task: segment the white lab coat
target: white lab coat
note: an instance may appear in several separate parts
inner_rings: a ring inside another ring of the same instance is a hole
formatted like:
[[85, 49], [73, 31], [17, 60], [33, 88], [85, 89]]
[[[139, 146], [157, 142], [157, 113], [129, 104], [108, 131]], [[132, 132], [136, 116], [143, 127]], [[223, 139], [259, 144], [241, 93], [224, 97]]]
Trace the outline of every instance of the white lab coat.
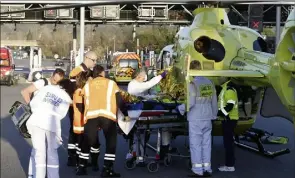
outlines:
[[161, 81], [162, 77], [160, 74], [159, 76], [157, 76], [148, 81], [144, 82], [139, 82], [135, 80], [132, 80], [128, 85], [127, 91], [132, 95], [136, 96], [140, 96], [144, 97], [147, 91], [152, 88], [152, 87], [156, 85]]
[[[35, 178], [44, 178], [46, 174], [46, 167], [47, 169], [47, 178], [59, 178], [59, 166], [57, 148], [61, 145], [62, 141], [61, 132], [61, 121], [66, 115], [68, 111], [70, 105], [72, 101], [69, 95], [62, 89], [56, 85], [49, 85], [40, 89], [38, 93], [34, 97], [30, 103], [32, 114], [28, 120], [26, 125], [31, 136], [33, 146], [30, 159], [29, 168], [29, 177], [31, 176]], [[46, 160], [46, 152], [47, 154], [47, 163]]]

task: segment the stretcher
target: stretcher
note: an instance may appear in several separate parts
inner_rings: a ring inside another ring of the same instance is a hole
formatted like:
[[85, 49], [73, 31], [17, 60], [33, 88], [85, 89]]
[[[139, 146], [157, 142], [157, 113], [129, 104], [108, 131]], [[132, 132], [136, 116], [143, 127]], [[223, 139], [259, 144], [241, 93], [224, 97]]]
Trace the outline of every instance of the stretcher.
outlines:
[[[190, 161], [190, 156], [180, 154], [177, 150], [175, 154], [169, 152], [165, 153], [164, 152], [165, 156], [163, 160], [160, 159], [161, 147], [163, 140], [162, 138], [164, 133], [170, 133], [172, 140], [181, 135], [186, 136], [188, 135], [187, 122], [186, 117], [179, 114], [175, 109], [180, 104], [174, 103], [165, 103], [154, 101], [143, 101], [139, 103], [133, 103], [128, 106], [128, 114], [120, 112], [119, 113], [118, 125], [124, 134], [124, 136], [129, 142], [129, 152], [126, 157], [125, 168], [130, 170], [136, 168], [136, 166], [147, 166], [148, 172], [156, 172], [159, 170], [159, 166], [162, 161], [166, 167], [170, 165], [172, 156], [175, 156], [184, 158], [188, 158], [188, 164]], [[149, 144], [151, 134], [156, 134], [157, 136], [156, 147]], [[151, 156], [147, 154], [147, 148], [155, 152], [155, 155]], [[151, 160], [148, 162], [146, 161]]]

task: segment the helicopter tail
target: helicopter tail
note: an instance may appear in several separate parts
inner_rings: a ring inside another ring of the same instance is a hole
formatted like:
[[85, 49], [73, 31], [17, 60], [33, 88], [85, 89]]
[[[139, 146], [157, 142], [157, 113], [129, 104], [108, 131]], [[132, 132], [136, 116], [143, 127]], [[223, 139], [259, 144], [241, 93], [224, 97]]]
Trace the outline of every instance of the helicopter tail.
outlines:
[[277, 47], [275, 55], [275, 59], [270, 62], [271, 69], [270, 71], [269, 80], [275, 91], [282, 102], [283, 105], [285, 105], [292, 116], [288, 117], [287, 119], [293, 122], [295, 127], [294, 119], [295, 115], [295, 8], [290, 14], [286, 22], [283, 30], [281, 35], [281, 39]]

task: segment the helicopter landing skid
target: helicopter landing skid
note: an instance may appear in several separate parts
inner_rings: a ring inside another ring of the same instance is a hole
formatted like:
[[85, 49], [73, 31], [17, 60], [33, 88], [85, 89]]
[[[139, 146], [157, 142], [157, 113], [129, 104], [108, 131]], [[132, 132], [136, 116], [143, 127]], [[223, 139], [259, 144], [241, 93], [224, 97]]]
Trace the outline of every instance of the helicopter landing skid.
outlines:
[[243, 134], [240, 136], [244, 139], [242, 140], [250, 140], [258, 145], [256, 146], [258, 147], [254, 147], [247, 144], [241, 142], [242, 139], [238, 136], [235, 136], [235, 143], [238, 147], [246, 149], [252, 151], [269, 158], [275, 158], [275, 157], [290, 153], [290, 150], [288, 149], [284, 149], [277, 151], [272, 152], [266, 150], [263, 144], [262, 138], [266, 136], [272, 136], [272, 134], [271, 134], [266, 131], [254, 128], [251, 128]]

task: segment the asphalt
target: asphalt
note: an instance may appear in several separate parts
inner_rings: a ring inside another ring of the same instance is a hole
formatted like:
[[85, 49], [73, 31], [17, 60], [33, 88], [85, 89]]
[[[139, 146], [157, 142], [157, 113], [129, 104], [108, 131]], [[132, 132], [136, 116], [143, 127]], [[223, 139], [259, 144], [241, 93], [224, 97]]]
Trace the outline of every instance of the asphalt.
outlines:
[[[227, 178], [248, 178], [252, 177], [269, 178], [294, 178], [294, 166], [295, 162], [294, 146], [294, 129], [292, 123], [280, 118], [264, 119], [259, 116], [255, 125], [256, 128], [261, 128], [280, 136], [286, 136], [290, 139], [288, 144], [284, 145], [266, 145], [271, 151], [283, 148], [289, 148], [293, 151], [289, 154], [271, 159], [267, 158], [239, 148], [236, 149], [236, 172], [230, 173], [221, 173], [216, 171], [217, 167], [223, 163], [224, 158], [224, 154], [222, 142], [222, 138], [218, 137], [214, 137], [214, 141], [212, 153], [212, 161], [214, 173], [212, 177]], [[9, 107], [17, 100], [22, 101], [19, 91], [27, 85], [19, 84], [18, 85], [9, 87], [5, 86], [1, 86], [1, 172], [1, 178], [22, 178], [26, 177], [31, 147], [31, 142], [21, 137], [15, 128], [8, 114]], [[168, 168], [161, 164], [159, 171], [155, 173], [149, 173], [146, 167], [139, 167], [133, 170], [126, 170], [124, 167], [125, 156], [128, 150], [127, 143], [122, 136], [118, 136], [117, 151], [117, 160], [115, 165], [115, 169], [120, 172], [123, 178], [146, 178], [151, 177], [160, 178], [185, 178], [190, 172], [186, 164], [186, 159], [173, 158], [172, 163]], [[62, 124], [62, 132], [64, 143], [59, 149], [60, 173], [60, 178], [75, 178], [74, 169], [66, 166], [67, 156], [66, 148], [68, 133], [69, 121], [63, 119]], [[175, 142], [175, 146], [179, 148], [185, 153], [184, 143], [186, 139], [183, 137], [178, 137]], [[89, 170], [89, 175], [84, 178], [90, 178], [99, 177], [99, 173], [95, 173]], [[101, 150], [105, 149], [103, 136], [100, 135], [102, 145]], [[153, 137], [151, 142], [155, 143], [155, 138]], [[100, 167], [102, 164], [102, 155], [100, 161]], [[150, 152], [150, 157], [154, 153]]]

